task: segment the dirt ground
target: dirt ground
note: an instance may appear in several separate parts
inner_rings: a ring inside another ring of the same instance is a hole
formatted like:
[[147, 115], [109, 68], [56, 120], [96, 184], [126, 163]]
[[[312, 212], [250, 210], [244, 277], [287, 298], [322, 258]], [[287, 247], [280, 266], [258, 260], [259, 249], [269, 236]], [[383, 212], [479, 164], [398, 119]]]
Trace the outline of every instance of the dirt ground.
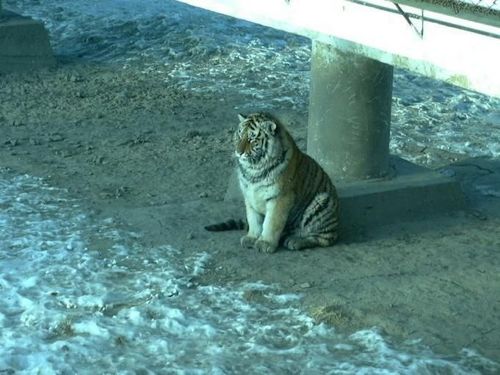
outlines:
[[[121, 224], [143, 234], [144, 245], [172, 244], [188, 255], [205, 250], [213, 256], [206, 271], [197, 282], [225, 284], [259, 280], [276, 285], [283, 291], [300, 292], [303, 296], [303, 307], [318, 320], [332, 324], [344, 333], [375, 325], [392, 340], [420, 340], [435, 352], [454, 357], [463, 348], [470, 348], [495, 361], [500, 360], [500, 160], [480, 159], [461, 161], [447, 169], [461, 181], [468, 200], [468, 209], [418, 221], [360, 229], [345, 237], [334, 247], [300, 252], [281, 251], [270, 255], [239, 248], [240, 232], [210, 233], [203, 230], [204, 225], [244, 214], [243, 207], [223, 201], [233, 164], [231, 139], [242, 97], [229, 89], [222, 95], [193, 92], [155, 72], [145, 74], [138, 69], [76, 63], [66, 60], [56, 69], [19, 75], [0, 76], [0, 166], [44, 178], [49, 184], [66, 189], [100, 217], [114, 217]], [[304, 145], [307, 113], [281, 108], [276, 111], [290, 127], [299, 144]]]

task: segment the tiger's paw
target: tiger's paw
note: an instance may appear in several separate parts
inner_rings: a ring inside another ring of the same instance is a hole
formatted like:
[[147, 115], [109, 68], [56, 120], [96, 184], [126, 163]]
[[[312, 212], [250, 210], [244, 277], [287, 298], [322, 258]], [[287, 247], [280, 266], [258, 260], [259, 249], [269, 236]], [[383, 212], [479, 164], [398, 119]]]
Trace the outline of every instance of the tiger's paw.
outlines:
[[264, 240], [260, 240], [260, 239], [255, 242], [255, 247], [259, 252], [268, 253], [274, 253], [277, 249], [277, 245], [271, 243]]
[[296, 236], [291, 236], [286, 238], [283, 244], [287, 249], [292, 250], [300, 250], [305, 248], [310, 247], [313, 245], [310, 241], [304, 238]]
[[242, 247], [247, 248], [253, 248], [257, 240], [256, 238], [251, 236], [246, 235], [242, 237], [241, 236], [240, 242]]

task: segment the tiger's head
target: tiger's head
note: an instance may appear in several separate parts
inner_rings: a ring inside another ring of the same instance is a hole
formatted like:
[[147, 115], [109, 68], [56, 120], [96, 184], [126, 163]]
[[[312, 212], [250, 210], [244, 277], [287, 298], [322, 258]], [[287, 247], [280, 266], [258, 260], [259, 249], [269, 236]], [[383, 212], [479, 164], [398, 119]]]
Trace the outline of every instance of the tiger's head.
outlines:
[[262, 113], [255, 113], [247, 116], [240, 114], [238, 116], [240, 122], [234, 137], [235, 145], [235, 154], [238, 159], [243, 162], [252, 164], [256, 164], [273, 156], [277, 151], [279, 144], [279, 131], [280, 127], [277, 119], [268, 114]]

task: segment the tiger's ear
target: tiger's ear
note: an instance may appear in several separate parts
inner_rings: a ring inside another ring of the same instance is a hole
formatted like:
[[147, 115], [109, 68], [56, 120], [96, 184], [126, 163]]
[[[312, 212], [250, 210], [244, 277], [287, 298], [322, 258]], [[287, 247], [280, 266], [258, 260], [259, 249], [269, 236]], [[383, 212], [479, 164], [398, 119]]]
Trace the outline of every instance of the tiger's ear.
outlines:
[[240, 122], [242, 122], [246, 120], [246, 117], [244, 115], [240, 114], [238, 114], [238, 118]]
[[273, 121], [266, 121], [264, 124], [266, 130], [269, 134], [274, 136], [277, 130], [277, 124]]

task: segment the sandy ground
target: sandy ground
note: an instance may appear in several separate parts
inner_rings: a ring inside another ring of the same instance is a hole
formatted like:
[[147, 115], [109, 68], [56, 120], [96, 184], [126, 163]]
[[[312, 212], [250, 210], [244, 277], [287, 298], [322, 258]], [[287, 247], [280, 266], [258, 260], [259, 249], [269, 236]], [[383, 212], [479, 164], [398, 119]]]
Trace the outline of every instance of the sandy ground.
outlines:
[[[243, 98], [229, 89], [221, 96], [192, 92], [154, 72], [143, 74], [139, 68], [124, 69], [64, 61], [57, 69], [20, 75], [0, 76], [0, 158], [2, 167], [44, 178], [50, 184], [67, 189], [99, 217], [115, 217], [120, 224], [143, 234], [144, 245], [172, 244], [187, 256], [204, 250], [212, 255], [207, 271], [197, 282], [226, 284], [260, 280], [277, 286], [283, 291], [300, 292], [303, 296], [303, 307], [318, 320], [332, 324], [344, 333], [375, 325], [393, 341], [420, 339], [434, 351], [454, 357], [464, 347], [473, 349], [493, 360], [500, 360], [500, 160], [463, 160], [447, 169], [460, 180], [469, 201], [469, 209], [415, 222], [359, 229], [344, 238], [335, 247], [297, 252], [282, 251], [269, 255], [239, 248], [240, 232], [210, 233], [203, 230], [204, 225], [243, 214], [243, 208], [223, 200], [232, 167], [231, 133]], [[289, 125], [299, 144], [304, 145], [307, 113], [281, 108], [276, 111]], [[256, 292], [247, 296], [258, 303], [260, 295]]]

